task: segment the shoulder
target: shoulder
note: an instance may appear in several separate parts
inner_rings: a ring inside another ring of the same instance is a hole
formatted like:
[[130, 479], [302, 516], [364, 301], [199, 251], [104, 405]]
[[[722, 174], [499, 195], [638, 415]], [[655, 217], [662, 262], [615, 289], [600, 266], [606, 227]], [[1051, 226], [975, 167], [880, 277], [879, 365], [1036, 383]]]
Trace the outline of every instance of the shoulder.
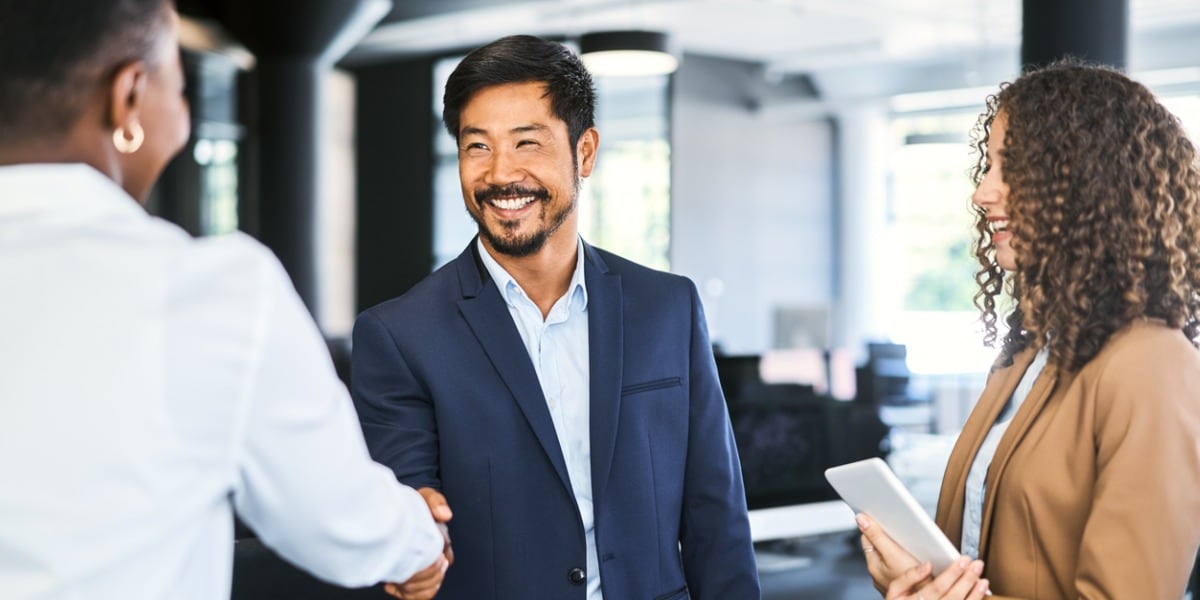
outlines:
[[636, 289], [656, 290], [660, 293], [666, 291], [685, 294], [690, 293], [695, 294], [696, 287], [692, 281], [687, 277], [650, 268], [594, 246], [585, 246], [592, 254], [590, 259], [596, 267], [618, 275], [622, 278], [622, 283], [627, 288], [631, 286]]
[[1135, 376], [1141, 378], [1151, 378], [1157, 373], [1163, 373], [1184, 371], [1200, 373], [1200, 352], [1181, 330], [1168, 327], [1160, 321], [1144, 320], [1136, 322], [1117, 332], [1091, 361], [1083, 367], [1084, 372], [1090, 370], [1109, 375]]
[[290, 278], [276, 256], [262, 244], [245, 234], [237, 232], [224, 235], [192, 239], [177, 245], [171, 256], [170, 266], [173, 278], [182, 285], [204, 286], [230, 291], [234, 288], [246, 293], [256, 289], [263, 291], [282, 287], [291, 288]]
[[1180, 409], [1189, 414], [1200, 412], [1200, 352], [1182, 332], [1155, 321], [1138, 321], [1115, 334], [1096, 357], [1082, 368], [1079, 376], [1096, 399], [1098, 415], [1103, 420], [1115, 417], [1117, 423], [1138, 420], [1159, 421], [1148, 416], [1159, 413], [1164, 420], [1180, 415]]
[[[444, 265], [418, 282], [400, 295], [379, 303], [366, 309], [358, 317], [359, 321], [366, 318], [389, 323], [407, 320], [427, 320], [432, 314], [438, 314], [446, 310], [457, 310], [455, 300], [461, 297], [461, 287], [458, 270], [465, 259], [460, 257]], [[466, 267], [475, 268], [472, 263]]]

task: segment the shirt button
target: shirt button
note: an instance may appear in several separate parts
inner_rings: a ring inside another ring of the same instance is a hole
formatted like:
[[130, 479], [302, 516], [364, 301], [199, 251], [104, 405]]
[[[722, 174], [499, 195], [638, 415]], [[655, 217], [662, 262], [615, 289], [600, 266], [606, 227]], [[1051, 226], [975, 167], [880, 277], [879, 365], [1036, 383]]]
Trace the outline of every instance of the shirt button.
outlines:
[[586, 580], [586, 575], [583, 569], [576, 567], [569, 571], [567, 576], [570, 583], [574, 585], [582, 585]]

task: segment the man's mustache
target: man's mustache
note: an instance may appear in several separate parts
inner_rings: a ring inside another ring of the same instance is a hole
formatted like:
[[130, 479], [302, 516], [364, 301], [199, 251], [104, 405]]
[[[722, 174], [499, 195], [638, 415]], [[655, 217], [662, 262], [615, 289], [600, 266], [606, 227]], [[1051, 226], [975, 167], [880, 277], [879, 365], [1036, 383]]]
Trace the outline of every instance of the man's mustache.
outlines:
[[506, 186], [489, 186], [484, 188], [476, 189], [473, 193], [475, 200], [480, 203], [489, 202], [497, 198], [531, 196], [540, 201], [549, 199], [549, 192], [543, 188], [537, 187], [529, 187], [514, 185], [508, 185]]

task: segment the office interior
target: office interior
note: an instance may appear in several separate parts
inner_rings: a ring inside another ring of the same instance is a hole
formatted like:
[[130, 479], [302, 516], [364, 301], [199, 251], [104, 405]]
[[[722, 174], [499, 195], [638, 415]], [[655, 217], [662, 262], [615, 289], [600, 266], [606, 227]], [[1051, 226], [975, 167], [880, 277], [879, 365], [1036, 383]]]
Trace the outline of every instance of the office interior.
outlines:
[[[883, 455], [931, 511], [950, 444], [981, 388], [994, 351], [983, 346], [972, 303], [974, 260], [970, 255], [970, 131], [987, 95], [1026, 66], [1069, 54], [1119, 66], [1152, 88], [1200, 140], [1200, 5], [1193, 0], [306, 0], [292, 1], [178, 0], [193, 126], [190, 144], [169, 166], [147, 207], [198, 236], [245, 230], [276, 252], [327, 337], [333, 358], [345, 376], [350, 326], [359, 311], [402, 292], [461, 251], [474, 233], [458, 187], [454, 142], [440, 125], [441, 85], [458, 59], [473, 48], [509, 33], [532, 33], [577, 46], [585, 32], [650, 29], [668, 34], [679, 68], [669, 75], [597, 77], [601, 150], [597, 172], [584, 185], [579, 208], [584, 239], [650, 266], [689, 276], [701, 292], [744, 468], [766, 598], [875, 598], [858, 552], [851, 514], [819, 477], [825, 465]], [[241, 530], [233, 597], [380, 598], [378, 590], [340, 590], [293, 572]]]

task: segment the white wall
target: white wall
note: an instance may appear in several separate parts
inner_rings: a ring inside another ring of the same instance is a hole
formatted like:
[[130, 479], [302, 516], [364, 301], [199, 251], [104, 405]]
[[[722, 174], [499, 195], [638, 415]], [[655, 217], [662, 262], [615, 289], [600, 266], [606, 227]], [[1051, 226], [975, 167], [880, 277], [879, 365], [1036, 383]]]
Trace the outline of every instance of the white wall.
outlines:
[[755, 353], [774, 346], [773, 313], [778, 307], [829, 308], [832, 303], [835, 236], [833, 126], [827, 119], [800, 114], [756, 109], [738, 100], [697, 93], [696, 88], [711, 84], [712, 75], [685, 63], [676, 76], [672, 121], [672, 211], [671, 267], [674, 272], [693, 278], [703, 295], [712, 337], [728, 353]]

